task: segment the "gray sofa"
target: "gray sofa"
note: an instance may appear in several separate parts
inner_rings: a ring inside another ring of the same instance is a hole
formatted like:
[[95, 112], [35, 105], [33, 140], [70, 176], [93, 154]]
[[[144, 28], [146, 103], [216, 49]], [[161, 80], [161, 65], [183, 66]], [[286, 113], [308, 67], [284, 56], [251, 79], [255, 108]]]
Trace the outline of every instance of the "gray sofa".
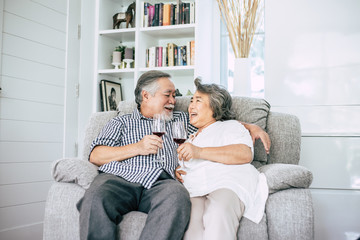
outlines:
[[[255, 151], [253, 165], [266, 175], [270, 194], [266, 204], [265, 215], [258, 225], [245, 218], [241, 219], [238, 235], [238, 239], [270, 239], [279, 240], [314, 239], [314, 223], [312, 197], [308, 188], [312, 181], [312, 173], [305, 168], [298, 165], [300, 156], [301, 136], [300, 122], [296, 116], [270, 111], [270, 106], [265, 100], [252, 98], [238, 97], [233, 97], [234, 104], [233, 109], [241, 122], [254, 123], [266, 130], [270, 137], [272, 142], [270, 154], [266, 155], [261, 140], [255, 141]], [[53, 162], [52, 173], [55, 181], [49, 191], [46, 204], [44, 223], [44, 240], [50, 240], [60, 239], [65, 240], [79, 239], [79, 215], [75, 205], [82, 196], [91, 183], [94, 177], [98, 174], [97, 167], [88, 162], [89, 146], [107, 121], [119, 114], [131, 113], [136, 103], [124, 101], [119, 104], [119, 112], [108, 112], [94, 113], [90, 120], [86, 131], [84, 143], [85, 149], [81, 159], [60, 159]], [[119, 225], [119, 239], [125, 240], [138, 239], [146, 220], [147, 215], [140, 212], [129, 212]], [[189, 96], [177, 98], [176, 110], [186, 111], [189, 103]]]

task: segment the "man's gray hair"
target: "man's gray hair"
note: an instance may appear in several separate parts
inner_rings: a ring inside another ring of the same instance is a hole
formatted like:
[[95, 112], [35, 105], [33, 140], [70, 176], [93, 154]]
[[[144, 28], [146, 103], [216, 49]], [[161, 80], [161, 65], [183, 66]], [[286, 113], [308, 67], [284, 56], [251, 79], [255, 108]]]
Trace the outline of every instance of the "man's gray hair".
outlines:
[[210, 108], [211, 108], [213, 112], [213, 116], [217, 121], [221, 121], [235, 119], [236, 115], [231, 111], [232, 103], [232, 98], [228, 91], [222, 87], [218, 85], [214, 84], [201, 84], [201, 79], [197, 77], [194, 81], [195, 85], [197, 89], [196, 90], [200, 92], [209, 96], [210, 104]]
[[135, 101], [137, 105], [138, 109], [140, 109], [141, 104], [143, 100], [142, 97], [142, 91], [144, 90], [148, 92], [153, 96], [154, 96], [159, 87], [157, 80], [160, 78], [172, 78], [170, 77], [172, 76], [167, 73], [155, 70], [151, 70], [141, 75], [139, 79], [138, 80], [136, 87], [134, 91], [135, 97]]

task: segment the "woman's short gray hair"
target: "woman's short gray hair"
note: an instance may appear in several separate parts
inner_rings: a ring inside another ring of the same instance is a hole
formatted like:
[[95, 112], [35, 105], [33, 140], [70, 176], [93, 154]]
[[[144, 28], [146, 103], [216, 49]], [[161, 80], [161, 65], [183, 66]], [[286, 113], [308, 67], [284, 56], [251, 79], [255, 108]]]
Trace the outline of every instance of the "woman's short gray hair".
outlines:
[[231, 111], [232, 103], [232, 98], [228, 91], [222, 87], [218, 85], [214, 84], [201, 84], [201, 79], [197, 77], [194, 81], [196, 88], [196, 90], [209, 96], [210, 104], [210, 108], [211, 108], [213, 112], [213, 116], [217, 121], [221, 121], [235, 119], [236, 115]]
[[136, 87], [134, 91], [135, 97], [135, 101], [137, 105], [138, 109], [140, 109], [141, 104], [143, 100], [142, 97], [142, 91], [144, 90], [148, 92], [153, 96], [154, 96], [159, 86], [156, 81], [160, 78], [172, 78], [170, 77], [172, 76], [167, 73], [155, 70], [151, 70], [141, 75], [139, 79], [138, 80]]

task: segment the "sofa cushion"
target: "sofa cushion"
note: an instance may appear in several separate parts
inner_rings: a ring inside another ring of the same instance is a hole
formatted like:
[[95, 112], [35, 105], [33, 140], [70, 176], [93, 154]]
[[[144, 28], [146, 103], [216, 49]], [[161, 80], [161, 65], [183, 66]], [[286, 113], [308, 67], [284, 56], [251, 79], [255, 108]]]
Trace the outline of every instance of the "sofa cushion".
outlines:
[[269, 189], [269, 193], [273, 193], [278, 191], [287, 189], [292, 188], [308, 188], [312, 182], [313, 176], [309, 170], [304, 167], [298, 165], [286, 164], [268, 164], [257, 169], [261, 172], [265, 174], [267, 181]]
[[94, 178], [98, 175], [98, 170], [97, 172], [98, 167], [88, 161], [83, 160], [74, 158], [67, 158], [63, 159], [59, 159], [53, 162], [52, 167], [52, 175], [55, 181], [59, 182], [74, 183], [78, 184], [85, 189], [89, 188], [90, 185]]
[[88, 123], [85, 131], [84, 142], [83, 157], [81, 157], [85, 160], [89, 160], [90, 151], [90, 147], [93, 140], [97, 137], [104, 126], [109, 120], [113, 118], [117, 115], [117, 111], [109, 111], [105, 112], [99, 112], [93, 113]]

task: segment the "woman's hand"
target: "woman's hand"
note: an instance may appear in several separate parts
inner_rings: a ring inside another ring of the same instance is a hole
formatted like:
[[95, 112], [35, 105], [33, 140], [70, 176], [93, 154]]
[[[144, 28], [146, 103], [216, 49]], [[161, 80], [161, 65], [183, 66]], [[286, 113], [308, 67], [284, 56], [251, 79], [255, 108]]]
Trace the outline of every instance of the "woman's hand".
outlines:
[[271, 141], [269, 135], [260, 127], [254, 124], [244, 124], [244, 125], [249, 131], [253, 141], [254, 144], [256, 139], [261, 139], [262, 142], [264, 146], [266, 153], [269, 154], [270, 149], [271, 145]]
[[186, 175], [186, 172], [184, 170], [180, 169], [181, 167], [182, 166], [178, 166], [175, 171], [175, 175], [177, 180], [182, 183], [184, 182], [182, 178], [182, 175]]
[[200, 157], [201, 153], [201, 148], [199, 147], [197, 147], [190, 143], [187, 142], [180, 145], [177, 150], [178, 156], [180, 160], [188, 161], [191, 159], [202, 158]]

